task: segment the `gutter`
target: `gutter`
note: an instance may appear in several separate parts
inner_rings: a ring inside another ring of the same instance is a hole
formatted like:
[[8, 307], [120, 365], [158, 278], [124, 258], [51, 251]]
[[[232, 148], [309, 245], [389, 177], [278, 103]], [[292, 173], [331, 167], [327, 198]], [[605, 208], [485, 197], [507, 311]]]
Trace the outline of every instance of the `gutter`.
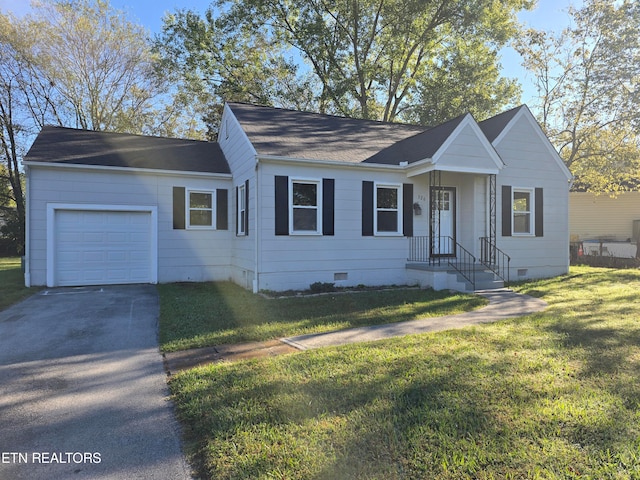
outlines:
[[290, 165], [295, 164], [311, 166], [325, 166], [334, 168], [353, 169], [377, 170], [396, 171], [402, 171], [406, 170], [406, 165], [392, 165], [357, 162], [348, 162], [332, 160], [308, 159], [292, 157], [268, 155], [257, 155], [257, 162], [261, 161], [270, 163]]
[[158, 169], [131, 167], [110, 166], [78, 164], [45, 162], [37, 162], [25, 161], [23, 164], [26, 170], [28, 166], [35, 167], [50, 168], [54, 169], [61, 168], [68, 168], [80, 170], [99, 171], [111, 171], [131, 173], [138, 173], [152, 175], [183, 176], [215, 178], [220, 179], [232, 179], [232, 173], [218, 173], [190, 171]]

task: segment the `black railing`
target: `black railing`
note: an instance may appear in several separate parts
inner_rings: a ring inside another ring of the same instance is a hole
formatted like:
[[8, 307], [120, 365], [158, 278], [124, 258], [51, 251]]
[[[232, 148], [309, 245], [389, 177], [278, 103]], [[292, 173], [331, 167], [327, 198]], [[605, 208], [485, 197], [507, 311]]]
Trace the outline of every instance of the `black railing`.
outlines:
[[[475, 270], [476, 258], [473, 254], [456, 242], [455, 243], [455, 257], [449, 258], [449, 265], [451, 266], [470, 283], [473, 290], [475, 290]], [[453, 239], [450, 240], [454, 243]]]
[[510, 279], [510, 256], [505, 253], [500, 249], [486, 237], [480, 237], [481, 254], [480, 263], [481, 263], [496, 275], [503, 280], [505, 287], [508, 286]]
[[421, 263], [430, 261], [430, 257], [429, 253], [430, 249], [429, 236], [416, 236], [414, 237], [409, 237], [410, 244], [409, 245], [409, 255], [407, 260], [410, 262], [417, 262]]
[[475, 272], [476, 258], [473, 254], [456, 242], [449, 236], [434, 237], [432, 242], [430, 237], [426, 236], [410, 237], [408, 262], [427, 263], [431, 265], [441, 265], [441, 261], [444, 260], [455, 270], [471, 284], [472, 288], [475, 288]]

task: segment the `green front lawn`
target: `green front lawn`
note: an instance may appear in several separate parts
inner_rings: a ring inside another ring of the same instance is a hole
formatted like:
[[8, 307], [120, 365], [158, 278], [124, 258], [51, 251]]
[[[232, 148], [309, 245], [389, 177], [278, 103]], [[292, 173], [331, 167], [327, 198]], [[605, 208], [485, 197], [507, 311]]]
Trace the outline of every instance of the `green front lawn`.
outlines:
[[186, 283], [158, 285], [161, 305], [160, 326], [160, 342], [162, 351], [172, 351], [205, 346], [269, 340], [281, 337], [336, 330], [359, 326], [381, 324], [463, 312], [485, 305], [486, 301], [478, 296], [413, 289], [394, 289], [386, 291], [372, 291], [347, 294], [336, 294], [297, 298], [265, 299], [229, 282], [213, 283]]
[[580, 267], [560, 278], [521, 284], [517, 290], [544, 298], [551, 305], [546, 311], [530, 316], [475, 327], [249, 361], [216, 364], [187, 371], [172, 378], [170, 385], [186, 433], [187, 449], [202, 478], [215, 479], [587, 479], [640, 479], [640, 271], [621, 271]]
[[38, 289], [29, 289], [24, 286], [24, 275], [21, 269], [21, 259], [18, 257], [12, 257], [4, 258], [0, 258], [0, 311], [19, 301], [35, 293]]

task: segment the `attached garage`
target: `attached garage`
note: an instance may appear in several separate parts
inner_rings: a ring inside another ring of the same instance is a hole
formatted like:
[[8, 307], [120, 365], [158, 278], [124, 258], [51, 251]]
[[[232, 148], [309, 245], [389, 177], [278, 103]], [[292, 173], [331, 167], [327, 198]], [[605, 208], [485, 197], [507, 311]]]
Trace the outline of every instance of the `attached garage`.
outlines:
[[157, 262], [156, 211], [155, 207], [69, 205], [49, 204], [47, 219], [48, 229], [47, 262], [47, 285], [51, 287], [56, 286], [71, 286], [146, 283], [157, 283]]

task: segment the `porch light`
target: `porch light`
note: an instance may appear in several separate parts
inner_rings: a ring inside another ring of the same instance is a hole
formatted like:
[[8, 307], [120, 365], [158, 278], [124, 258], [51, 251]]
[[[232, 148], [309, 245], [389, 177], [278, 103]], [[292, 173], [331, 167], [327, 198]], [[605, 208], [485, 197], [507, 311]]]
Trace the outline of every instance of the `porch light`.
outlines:
[[414, 213], [416, 216], [420, 216], [422, 214], [422, 210], [420, 204], [416, 202], [416, 203], [413, 204]]

